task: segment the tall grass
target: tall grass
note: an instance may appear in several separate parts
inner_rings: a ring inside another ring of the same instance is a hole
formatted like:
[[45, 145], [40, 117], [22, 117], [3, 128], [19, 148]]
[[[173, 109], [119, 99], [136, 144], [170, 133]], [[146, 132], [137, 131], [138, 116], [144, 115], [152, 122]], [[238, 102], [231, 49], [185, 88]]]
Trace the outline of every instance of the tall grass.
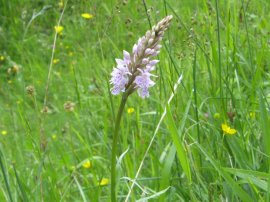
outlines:
[[[216, 0], [190, 1], [186, 0], [140, 1], [97, 1], [60, 1], [0, 0], [0, 165], [0, 201], [110, 201], [110, 163], [113, 127], [120, 97], [111, 96], [108, 82], [115, 58], [119, 57], [123, 49], [130, 50], [138, 37], [143, 35], [149, 27], [168, 14], [174, 15], [174, 20], [164, 39], [163, 48], [159, 57], [160, 62], [155, 73], [157, 85], [150, 91], [151, 97], [143, 100], [136, 95], [130, 97], [125, 107], [120, 133], [117, 173], [118, 178], [117, 197], [118, 201], [124, 201], [130, 191], [129, 201], [143, 200], [160, 201], [269, 201], [269, 68], [270, 49], [269, 44], [269, 19], [270, 4], [267, 0], [251, 1], [222, 1]], [[220, 127], [225, 123], [238, 132], [234, 135], [226, 135]], [[54, 27], [59, 22], [64, 28], [62, 35], [55, 35]], [[181, 83], [175, 91], [174, 85], [182, 72], [184, 76]], [[91, 13], [94, 17], [88, 20], [81, 17], [81, 13]], [[36, 92], [32, 95], [25, 89], [32, 85]], [[167, 111], [164, 122], [160, 122], [166, 106]], [[174, 96], [169, 105], [166, 104], [172, 92]], [[69, 103], [75, 103], [74, 110], [67, 107]], [[128, 108], [135, 108], [134, 113], [127, 113]], [[59, 59], [58, 63], [53, 64], [53, 59]], [[48, 81], [49, 87], [46, 93], [46, 86]], [[45, 137], [40, 141], [41, 133]], [[53, 46], [55, 50], [52, 58]], [[154, 133], [158, 125], [159, 129]]]

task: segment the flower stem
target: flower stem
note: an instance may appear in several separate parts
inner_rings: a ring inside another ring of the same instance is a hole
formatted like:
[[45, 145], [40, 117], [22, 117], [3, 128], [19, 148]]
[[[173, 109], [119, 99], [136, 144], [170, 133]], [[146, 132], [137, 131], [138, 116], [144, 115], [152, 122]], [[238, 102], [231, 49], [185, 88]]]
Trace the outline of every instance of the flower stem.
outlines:
[[116, 202], [116, 154], [117, 142], [120, 125], [121, 119], [124, 109], [128, 96], [127, 92], [126, 94], [125, 92], [122, 97], [121, 103], [119, 107], [116, 119], [114, 131], [113, 138], [112, 152], [111, 159], [111, 200], [112, 202]]

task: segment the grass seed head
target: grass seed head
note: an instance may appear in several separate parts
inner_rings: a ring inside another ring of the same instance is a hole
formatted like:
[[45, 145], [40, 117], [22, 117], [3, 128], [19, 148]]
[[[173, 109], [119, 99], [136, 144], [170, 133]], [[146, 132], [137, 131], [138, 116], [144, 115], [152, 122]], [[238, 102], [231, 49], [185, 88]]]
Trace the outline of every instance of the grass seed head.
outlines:
[[26, 93], [31, 96], [34, 96], [36, 92], [35, 87], [32, 85], [30, 85], [26, 87]]
[[76, 104], [70, 101], [68, 101], [64, 103], [64, 108], [67, 112], [71, 112], [74, 111], [75, 105]]

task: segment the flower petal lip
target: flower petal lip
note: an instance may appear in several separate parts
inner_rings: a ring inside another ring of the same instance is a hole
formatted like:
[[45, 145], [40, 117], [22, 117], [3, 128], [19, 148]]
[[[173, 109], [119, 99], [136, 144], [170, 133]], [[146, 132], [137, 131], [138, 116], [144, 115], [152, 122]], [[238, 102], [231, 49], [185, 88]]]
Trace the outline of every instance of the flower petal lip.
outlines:
[[124, 61], [129, 61], [130, 63], [130, 56], [129, 52], [128, 52], [124, 50], [123, 49]]
[[140, 88], [139, 90], [138, 88], [138, 93], [140, 97], [144, 99], [145, 97], [149, 97], [149, 92], [148, 88]]
[[149, 63], [150, 66], [152, 66], [156, 65], [159, 61], [160, 60], [151, 60]]

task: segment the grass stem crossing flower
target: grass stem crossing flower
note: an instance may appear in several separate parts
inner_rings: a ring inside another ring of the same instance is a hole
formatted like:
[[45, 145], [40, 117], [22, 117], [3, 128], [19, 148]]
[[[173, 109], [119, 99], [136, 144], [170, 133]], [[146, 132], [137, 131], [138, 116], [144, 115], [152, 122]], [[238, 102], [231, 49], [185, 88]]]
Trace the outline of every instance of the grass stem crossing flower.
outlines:
[[55, 26], [54, 28], [56, 33], [59, 34], [61, 34], [64, 28], [63, 26]]

